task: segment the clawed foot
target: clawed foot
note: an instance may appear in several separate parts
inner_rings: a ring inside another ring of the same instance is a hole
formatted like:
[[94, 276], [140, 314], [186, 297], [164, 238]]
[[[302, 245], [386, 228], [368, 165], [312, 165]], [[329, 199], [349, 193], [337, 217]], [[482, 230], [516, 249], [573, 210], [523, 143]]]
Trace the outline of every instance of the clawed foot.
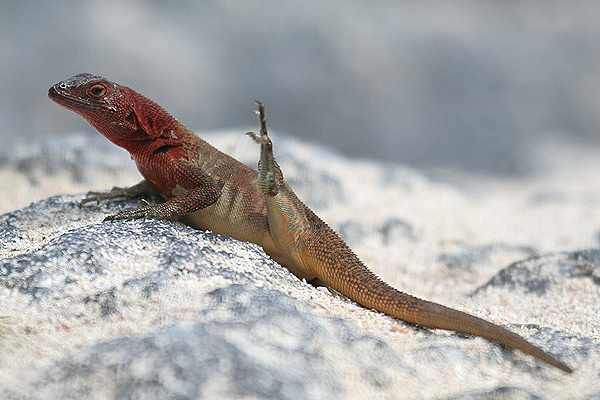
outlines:
[[260, 128], [260, 134], [258, 135], [254, 132], [246, 132], [256, 143], [263, 145], [272, 146], [272, 142], [268, 136], [266, 125], [266, 120], [265, 109], [264, 104], [258, 101], [254, 101], [258, 108], [258, 110], [255, 110], [255, 114], [258, 116]]
[[89, 191], [84, 199], [80, 203], [80, 207], [88, 203], [96, 202], [98, 204], [103, 201], [117, 199], [127, 198], [128, 196], [125, 195], [124, 192], [127, 188], [113, 187], [110, 192], [105, 192]]
[[158, 192], [153, 188], [152, 188], [148, 182], [144, 181], [130, 187], [124, 188], [118, 187], [114, 187], [108, 192], [101, 192], [91, 191], [87, 193], [85, 198], [80, 203], [80, 207], [88, 203], [95, 202], [98, 204], [102, 201], [120, 199], [129, 199], [144, 196], [151, 196], [158, 195]]
[[155, 210], [155, 206], [150, 204], [146, 200], [142, 199], [138, 208], [134, 210], [130, 210], [122, 211], [116, 214], [106, 216], [103, 221], [129, 220], [143, 218], [144, 220], [148, 218], [161, 219], [157, 217]]
[[259, 174], [258, 185], [260, 192], [266, 196], [274, 196], [278, 193], [279, 189], [278, 181], [283, 181], [283, 177], [273, 155], [272, 143], [267, 132], [265, 110], [264, 104], [256, 100], [255, 102], [259, 109], [255, 112], [258, 117], [260, 128], [260, 133], [250, 132], [247, 133], [255, 142], [261, 145], [261, 151], [258, 169]]
[[[129, 188], [113, 187], [110, 192], [98, 192], [92, 191], [87, 193], [86, 197], [80, 202], [80, 206], [93, 202], [100, 203], [101, 201], [121, 199], [130, 199], [143, 196], [154, 196], [159, 194], [147, 181], [143, 181]], [[170, 210], [163, 203], [155, 205], [149, 203], [143, 198], [139, 206], [136, 210], [129, 210], [120, 212], [116, 214], [107, 216], [103, 221], [127, 220], [143, 218], [160, 219], [166, 219], [171, 217]]]

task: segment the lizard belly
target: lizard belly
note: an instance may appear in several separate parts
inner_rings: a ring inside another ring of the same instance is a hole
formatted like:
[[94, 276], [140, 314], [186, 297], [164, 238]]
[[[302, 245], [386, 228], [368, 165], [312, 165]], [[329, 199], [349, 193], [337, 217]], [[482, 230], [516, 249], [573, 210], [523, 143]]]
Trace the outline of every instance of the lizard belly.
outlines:
[[[287, 206], [291, 204], [286, 201], [287, 195], [280, 193], [274, 196], [267, 196], [266, 201], [266, 207], [268, 211], [268, 217], [267, 217], [270, 235], [276, 249], [277, 256], [270, 255], [272, 258], [286, 266], [292, 273], [301, 278], [305, 278], [310, 281], [316, 278], [312, 268], [303, 261], [298, 245], [300, 232], [305, 232], [305, 230], [299, 229], [299, 225], [306, 224], [305, 218], [294, 218], [299, 214], [288, 211]], [[276, 257], [283, 257], [286, 261], [279, 261]]]
[[184, 216], [185, 221], [191, 226], [197, 229], [208, 230], [212, 232], [229, 236], [238, 240], [245, 241], [257, 244], [274, 260], [285, 267], [300, 278], [305, 278], [310, 281], [315, 277], [305, 273], [304, 268], [298, 267], [297, 262], [292, 255], [293, 253], [276, 245], [270, 234], [266, 217], [257, 215], [253, 223], [235, 217], [231, 218], [226, 216], [219, 217], [219, 213], [214, 209], [218, 209], [218, 203], [204, 209], [188, 214]]
[[[247, 193], [242, 190], [225, 185], [219, 198], [214, 204], [203, 209], [184, 215], [184, 220], [191, 226], [195, 228], [229, 236], [238, 240], [251, 242], [259, 245], [274, 260], [284, 266], [297, 276], [309, 280], [315, 277], [307, 273], [304, 267], [298, 263], [299, 258], [295, 256], [296, 252], [292, 244], [284, 246], [274, 241], [271, 231], [264, 201], [257, 201], [264, 198], [256, 192]], [[181, 195], [187, 191], [179, 185], [172, 192], [173, 196]]]

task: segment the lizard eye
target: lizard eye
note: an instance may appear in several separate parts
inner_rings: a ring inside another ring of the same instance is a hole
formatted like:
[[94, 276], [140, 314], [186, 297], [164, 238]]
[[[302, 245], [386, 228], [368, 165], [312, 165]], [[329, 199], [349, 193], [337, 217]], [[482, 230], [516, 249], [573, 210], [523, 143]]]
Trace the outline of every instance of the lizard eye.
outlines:
[[106, 87], [100, 84], [97, 84], [92, 86], [87, 90], [87, 93], [93, 97], [99, 98], [105, 95], [106, 91]]

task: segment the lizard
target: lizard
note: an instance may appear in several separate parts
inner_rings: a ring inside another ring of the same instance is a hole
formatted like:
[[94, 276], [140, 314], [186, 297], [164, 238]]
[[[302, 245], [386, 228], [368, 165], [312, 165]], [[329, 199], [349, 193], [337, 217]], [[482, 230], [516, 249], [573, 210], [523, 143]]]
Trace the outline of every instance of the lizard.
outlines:
[[512, 331], [473, 315], [410, 295], [389, 285], [372, 272], [333, 230], [299, 199], [284, 179], [282, 171], [273, 154], [273, 145], [267, 131], [264, 105], [256, 101], [260, 133], [248, 133], [260, 147], [258, 170], [254, 170], [212, 146], [191, 131], [156, 103], [131, 89], [87, 72], [57, 83], [49, 89], [48, 96], [59, 105], [75, 112], [113, 143], [129, 152], [144, 180], [130, 188], [115, 187], [109, 192], [89, 192], [81, 203], [156, 194], [165, 198], [163, 203], [151, 204], [143, 200], [137, 209], [106, 216], [107, 221], [143, 218], [166, 219], [181, 217], [191, 227], [229, 236], [233, 238], [258, 244], [271, 258], [285, 267], [300, 279], [319, 282], [368, 309], [373, 309], [415, 325], [482, 337], [522, 352], [569, 373], [574, 371], [567, 365]]

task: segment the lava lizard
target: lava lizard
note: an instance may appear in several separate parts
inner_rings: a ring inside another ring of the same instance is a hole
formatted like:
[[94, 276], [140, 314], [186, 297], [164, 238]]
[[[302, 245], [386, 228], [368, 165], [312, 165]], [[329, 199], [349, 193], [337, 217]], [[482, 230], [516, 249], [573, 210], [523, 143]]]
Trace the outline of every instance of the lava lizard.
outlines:
[[56, 103], [78, 114], [113, 143], [128, 150], [145, 180], [130, 188], [114, 188], [109, 193], [90, 192], [82, 203], [110, 199], [135, 197], [146, 194], [160, 194], [166, 201], [159, 204], [142, 203], [138, 209], [107, 216], [106, 220], [126, 220], [138, 218], [168, 219], [181, 215], [191, 227], [207, 230], [260, 245], [271, 258], [287, 268], [299, 278], [322, 283], [363, 306], [420, 326], [449, 330], [481, 337], [521, 351], [567, 372], [572, 372], [571, 368], [515, 333], [478, 317], [406, 294], [385, 283], [369, 270], [339, 236], [298, 198], [286, 182], [273, 154], [272, 143], [267, 134], [264, 106], [257, 101], [260, 133], [248, 133], [261, 147], [257, 172], [215, 148], [197, 136], [157, 104], [129, 88], [85, 72], [57, 83], [49, 89], [48, 95]]

